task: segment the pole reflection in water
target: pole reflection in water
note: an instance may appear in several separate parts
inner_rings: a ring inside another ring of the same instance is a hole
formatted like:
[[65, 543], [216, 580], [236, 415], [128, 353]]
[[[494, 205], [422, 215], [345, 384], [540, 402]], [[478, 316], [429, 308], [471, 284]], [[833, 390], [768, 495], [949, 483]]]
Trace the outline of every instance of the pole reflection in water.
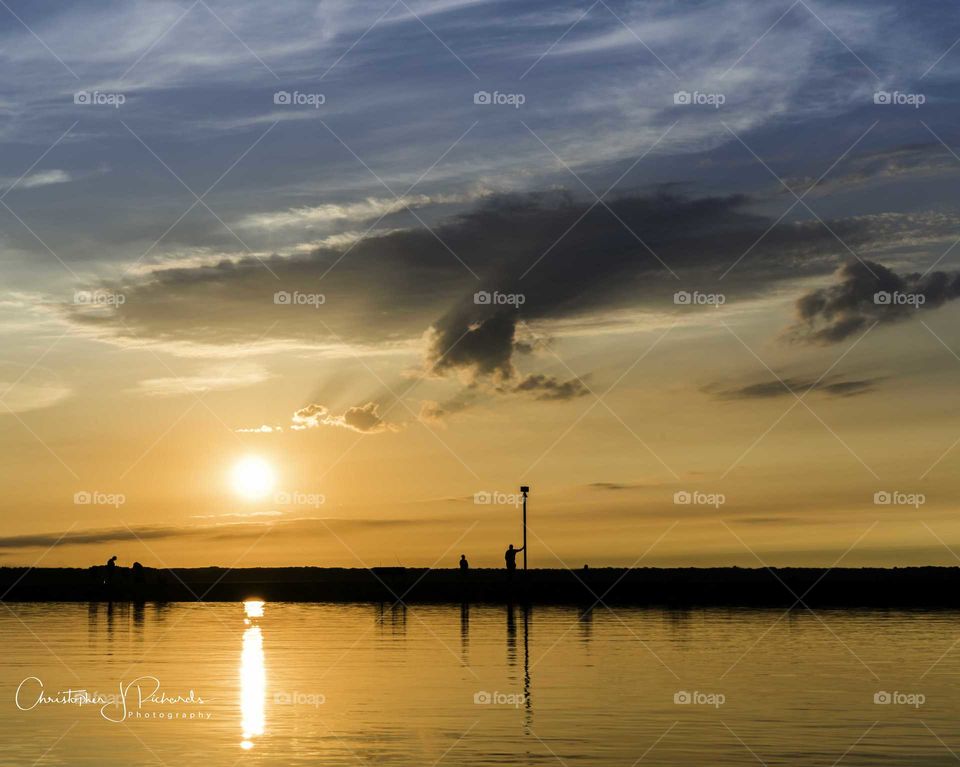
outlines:
[[259, 600], [249, 600], [244, 603], [246, 629], [243, 635], [240, 673], [241, 679], [241, 694], [240, 699], [243, 739], [240, 746], [245, 750], [253, 749], [255, 737], [263, 734], [265, 726], [265, 702], [266, 680], [262, 633], [257, 621], [264, 614], [264, 602]]
[[[523, 685], [524, 707], [524, 725], [527, 732], [531, 731], [533, 712], [533, 705], [531, 693], [531, 682], [529, 656], [529, 606], [525, 604], [521, 607], [523, 622]], [[514, 606], [512, 602], [507, 604], [507, 663], [510, 668], [517, 668], [517, 624]]]
[[529, 607], [524, 603], [523, 610], [523, 636], [524, 658], [524, 696], [525, 718], [524, 716], [525, 730], [528, 734], [531, 732], [533, 709], [531, 695], [531, 685], [529, 655], [529, 644], [528, 640], [529, 630]]

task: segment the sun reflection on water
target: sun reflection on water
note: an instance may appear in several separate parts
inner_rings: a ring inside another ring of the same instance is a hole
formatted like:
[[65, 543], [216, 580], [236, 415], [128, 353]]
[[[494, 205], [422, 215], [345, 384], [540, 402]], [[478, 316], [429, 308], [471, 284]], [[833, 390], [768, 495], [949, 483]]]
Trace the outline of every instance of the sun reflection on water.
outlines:
[[255, 624], [256, 619], [263, 617], [264, 602], [259, 600], [249, 600], [244, 603], [246, 629], [243, 635], [240, 673], [241, 681], [241, 694], [240, 699], [243, 739], [240, 746], [245, 750], [253, 749], [255, 737], [263, 734], [265, 726], [265, 700], [266, 680], [262, 634], [260, 626]]

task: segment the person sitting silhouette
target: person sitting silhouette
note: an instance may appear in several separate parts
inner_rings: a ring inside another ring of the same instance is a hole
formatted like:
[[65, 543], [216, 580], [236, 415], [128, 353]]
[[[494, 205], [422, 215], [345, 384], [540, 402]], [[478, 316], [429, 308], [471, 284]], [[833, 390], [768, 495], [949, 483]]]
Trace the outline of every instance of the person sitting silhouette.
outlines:
[[459, 563], [459, 568], [462, 574], [466, 574], [469, 569], [469, 564], [466, 558], [465, 554], [461, 554], [461, 557]]
[[518, 549], [514, 548], [513, 544], [509, 544], [508, 548], [505, 553], [505, 559], [506, 567], [509, 576], [516, 570], [516, 555], [524, 550], [524, 546]]

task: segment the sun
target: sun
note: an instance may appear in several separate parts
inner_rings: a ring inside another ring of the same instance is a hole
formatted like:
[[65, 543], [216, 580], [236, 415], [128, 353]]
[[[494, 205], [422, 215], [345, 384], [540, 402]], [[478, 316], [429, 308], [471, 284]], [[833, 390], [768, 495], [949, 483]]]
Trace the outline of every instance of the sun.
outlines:
[[260, 500], [267, 496], [274, 487], [275, 475], [273, 468], [268, 462], [258, 456], [248, 456], [239, 460], [233, 467], [231, 474], [231, 484], [235, 493], [247, 500]]

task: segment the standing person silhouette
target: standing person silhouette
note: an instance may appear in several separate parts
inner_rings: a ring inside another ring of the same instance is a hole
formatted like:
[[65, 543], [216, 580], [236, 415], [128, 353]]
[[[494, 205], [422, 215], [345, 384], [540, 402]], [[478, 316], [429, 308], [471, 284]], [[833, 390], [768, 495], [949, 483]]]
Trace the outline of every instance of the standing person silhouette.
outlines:
[[466, 558], [465, 554], [462, 554], [459, 563], [459, 567], [461, 574], [465, 575], [469, 568], [469, 564]]
[[513, 544], [509, 544], [508, 548], [505, 553], [505, 561], [508, 577], [511, 576], [516, 569], [516, 555], [524, 550], [524, 546], [518, 549], [514, 548]]
[[106, 579], [108, 585], [112, 585], [114, 578], [117, 556], [113, 555], [108, 561], [106, 565]]

